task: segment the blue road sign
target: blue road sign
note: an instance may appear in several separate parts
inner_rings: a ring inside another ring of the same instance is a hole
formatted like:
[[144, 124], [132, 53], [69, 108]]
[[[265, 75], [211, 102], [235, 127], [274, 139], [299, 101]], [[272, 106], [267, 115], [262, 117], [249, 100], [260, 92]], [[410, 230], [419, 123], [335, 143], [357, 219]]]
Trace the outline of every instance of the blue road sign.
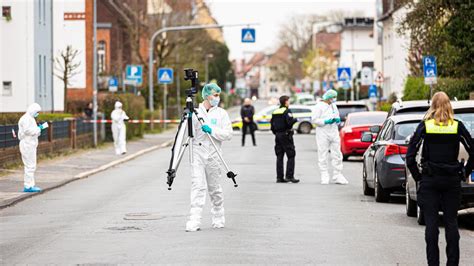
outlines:
[[377, 89], [376, 85], [372, 84], [373, 85], [370, 85], [368, 90], [369, 98], [376, 98], [377, 96]]
[[256, 32], [254, 28], [245, 28], [243, 29], [242, 30], [242, 36], [241, 41], [244, 43], [254, 43], [256, 38]]
[[158, 81], [159, 84], [172, 84], [173, 82], [173, 69], [171, 68], [159, 68], [157, 73]]
[[116, 86], [114, 87], [118, 86], [118, 79], [115, 77], [111, 77], [110, 79], [109, 77], [108, 85], [111, 86]]
[[127, 83], [131, 83], [134, 85], [139, 86], [142, 84], [143, 78], [142, 79], [143, 71], [143, 66], [141, 65], [127, 65], [126, 68], [126, 77]]
[[437, 70], [436, 57], [434, 56], [423, 56], [423, 68], [424, 78], [425, 84], [431, 85], [432, 84], [436, 84], [437, 82]]
[[338, 81], [347, 82], [351, 80], [351, 70], [352, 69], [348, 68], [341, 67], [337, 69], [337, 77]]

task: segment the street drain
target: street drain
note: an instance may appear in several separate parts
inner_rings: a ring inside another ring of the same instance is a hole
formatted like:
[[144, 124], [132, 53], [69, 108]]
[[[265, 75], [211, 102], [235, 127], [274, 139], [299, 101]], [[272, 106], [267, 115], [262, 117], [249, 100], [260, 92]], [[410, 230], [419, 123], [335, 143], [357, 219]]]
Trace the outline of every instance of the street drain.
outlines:
[[165, 218], [165, 216], [161, 216], [157, 214], [149, 213], [130, 213], [125, 215], [124, 220], [159, 220]]
[[124, 226], [122, 227], [109, 227], [105, 228], [108, 230], [121, 231], [138, 231], [142, 230], [141, 228], [133, 226]]

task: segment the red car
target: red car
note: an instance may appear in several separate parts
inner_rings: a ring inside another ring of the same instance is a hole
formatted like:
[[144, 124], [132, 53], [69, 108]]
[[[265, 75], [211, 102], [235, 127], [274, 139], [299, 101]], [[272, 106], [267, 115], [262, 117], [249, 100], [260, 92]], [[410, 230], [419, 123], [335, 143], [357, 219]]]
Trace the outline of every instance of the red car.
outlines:
[[361, 142], [361, 137], [364, 132], [370, 131], [370, 127], [375, 126], [381, 126], [387, 117], [387, 112], [376, 111], [374, 112], [363, 112], [349, 113], [345, 122], [343, 126], [340, 131], [341, 145], [341, 149], [343, 156], [343, 160], [346, 161], [350, 156], [357, 155], [362, 155], [371, 144], [366, 142]]

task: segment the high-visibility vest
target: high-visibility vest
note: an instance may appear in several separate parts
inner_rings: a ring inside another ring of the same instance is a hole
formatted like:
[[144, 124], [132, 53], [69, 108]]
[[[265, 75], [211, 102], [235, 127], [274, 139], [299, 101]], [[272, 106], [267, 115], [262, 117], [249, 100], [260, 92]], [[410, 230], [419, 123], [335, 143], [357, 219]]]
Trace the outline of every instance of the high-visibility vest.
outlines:
[[454, 120], [449, 122], [447, 125], [439, 124], [441, 125], [436, 125], [434, 119], [430, 119], [423, 122], [425, 123], [426, 133], [429, 134], [457, 134], [458, 132], [458, 122]]

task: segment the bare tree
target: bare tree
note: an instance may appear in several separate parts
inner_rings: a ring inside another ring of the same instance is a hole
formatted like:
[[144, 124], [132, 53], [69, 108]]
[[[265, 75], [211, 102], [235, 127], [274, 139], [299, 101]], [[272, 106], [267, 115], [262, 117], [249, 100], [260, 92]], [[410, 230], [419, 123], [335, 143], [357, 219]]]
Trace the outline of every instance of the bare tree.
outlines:
[[68, 45], [65, 50], [62, 51], [59, 56], [55, 58], [55, 71], [54, 75], [58, 78], [63, 81], [64, 87], [64, 110], [66, 110], [67, 104], [67, 88], [71, 85], [70, 80], [76, 75], [80, 73], [78, 70], [82, 62], [76, 62], [76, 59], [79, 53], [78, 49], [74, 49], [71, 45]]

